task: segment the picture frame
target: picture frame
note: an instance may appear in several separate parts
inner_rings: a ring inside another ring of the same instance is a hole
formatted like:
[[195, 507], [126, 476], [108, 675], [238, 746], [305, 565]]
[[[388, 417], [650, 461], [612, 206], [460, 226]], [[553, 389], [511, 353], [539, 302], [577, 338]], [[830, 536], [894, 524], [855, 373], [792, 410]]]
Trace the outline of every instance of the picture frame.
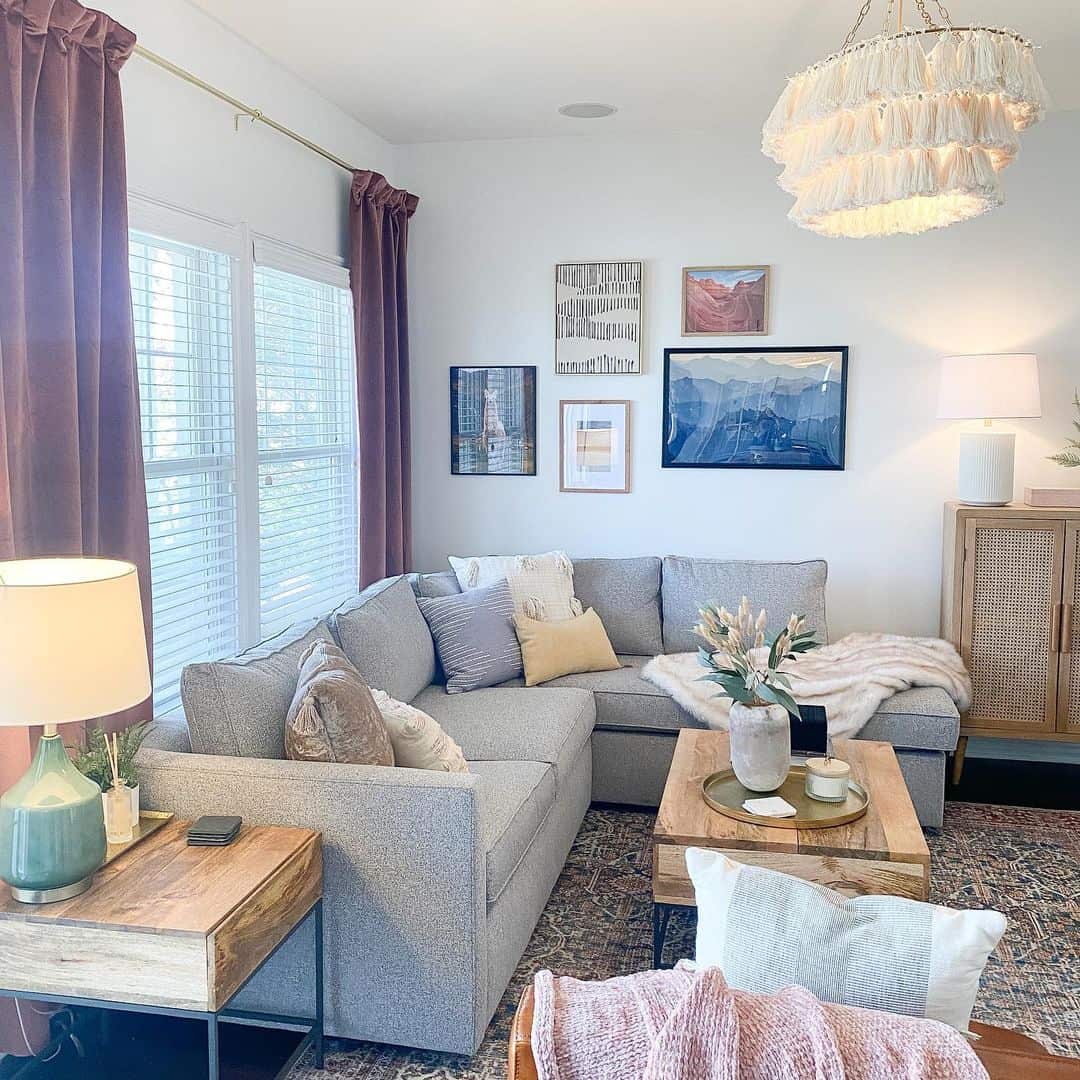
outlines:
[[560, 262], [555, 267], [555, 373], [563, 375], [599, 375], [640, 374], [642, 370], [641, 356], [644, 268], [643, 260]]
[[563, 399], [559, 404], [559, 444], [560, 492], [587, 493], [629, 493], [631, 489], [631, 401], [626, 399], [610, 400]]
[[769, 332], [769, 315], [771, 284], [771, 265], [699, 266], [683, 267], [681, 297], [682, 337], [707, 336], [767, 336]]
[[452, 475], [490, 475], [535, 476], [537, 456], [536, 423], [536, 367], [524, 365], [492, 365], [468, 366], [460, 365], [450, 367], [450, 462]]
[[662, 468], [740, 468], [842, 471], [845, 467], [848, 346], [671, 348], [664, 350], [662, 448]]

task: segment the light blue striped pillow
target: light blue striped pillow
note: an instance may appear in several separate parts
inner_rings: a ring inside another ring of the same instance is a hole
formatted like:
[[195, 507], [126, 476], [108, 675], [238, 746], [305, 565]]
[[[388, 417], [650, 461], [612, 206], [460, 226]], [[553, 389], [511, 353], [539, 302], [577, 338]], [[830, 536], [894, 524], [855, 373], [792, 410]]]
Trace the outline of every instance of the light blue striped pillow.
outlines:
[[431, 632], [447, 682], [447, 693], [458, 693], [495, 685], [522, 675], [523, 667], [520, 648], [513, 624], [514, 606], [509, 586], [505, 580], [492, 585], [457, 594], [433, 598], [419, 597], [417, 602]]

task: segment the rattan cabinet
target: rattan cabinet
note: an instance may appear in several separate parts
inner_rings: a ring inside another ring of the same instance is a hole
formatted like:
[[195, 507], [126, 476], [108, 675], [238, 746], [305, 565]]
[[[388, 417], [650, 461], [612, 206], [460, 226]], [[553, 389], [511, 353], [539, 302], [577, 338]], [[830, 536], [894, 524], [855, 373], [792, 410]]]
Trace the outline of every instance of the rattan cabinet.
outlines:
[[[973, 678], [974, 692], [972, 708], [962, 717], [961, 736], [1020, 738], [1080, 741], [1080, 509], [1033, 508], [1015, 504], [1003, 507], [981, 507], [949, 502], [945, 511], [942, 617], [942, 636], [956, 644]], [[958, 751], [958, 767], [962, 762], [964, 741]]]

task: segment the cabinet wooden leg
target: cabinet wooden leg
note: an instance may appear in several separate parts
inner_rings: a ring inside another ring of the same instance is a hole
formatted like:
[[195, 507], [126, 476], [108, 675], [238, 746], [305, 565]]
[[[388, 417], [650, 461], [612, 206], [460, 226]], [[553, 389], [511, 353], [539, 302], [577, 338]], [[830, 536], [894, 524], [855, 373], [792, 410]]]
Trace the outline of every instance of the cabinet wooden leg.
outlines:
[[962, 734], [958, 740], [957, 746], [953, 756], [952, 769], [952, 785], [959, 785], [962, 776], [968, 742], [968, 737]]

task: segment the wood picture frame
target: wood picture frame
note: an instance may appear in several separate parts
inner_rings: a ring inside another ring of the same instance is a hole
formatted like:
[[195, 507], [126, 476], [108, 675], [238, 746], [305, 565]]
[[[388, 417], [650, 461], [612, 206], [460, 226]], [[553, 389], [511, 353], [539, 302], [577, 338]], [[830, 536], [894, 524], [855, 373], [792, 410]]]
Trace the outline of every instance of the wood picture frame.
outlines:
[[683, 337], [767, 336], [769, 332], [771, 277], [771, 264], [736, 266], [691, 266], [682, 268], [681, 313]]
[[[559, 401], [559, 461], [560, 493], [629, 493], [631, 489], [631, 401], [627, 399], [565, 399]], [[590, 446], [590, 440], [595, 434], [597, 440]]]

